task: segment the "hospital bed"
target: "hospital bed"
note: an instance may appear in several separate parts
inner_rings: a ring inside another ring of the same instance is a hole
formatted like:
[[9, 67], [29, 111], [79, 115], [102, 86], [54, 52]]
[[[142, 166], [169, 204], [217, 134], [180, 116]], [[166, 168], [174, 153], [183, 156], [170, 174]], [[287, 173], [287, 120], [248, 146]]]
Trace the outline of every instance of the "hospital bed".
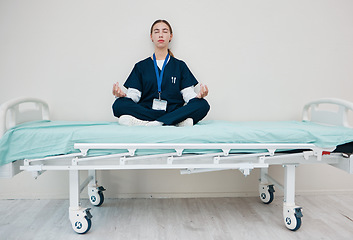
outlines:
[[[348, 120], [348, 116], [353, 109], [353, 103], [337, 99], [324, 99], [308, 103], [303, 110], [303, 121], [255, 122], [204, 121], [192, 127], [177, 128], [172, 126], [154, 127], [125, 127], [113, 122], [82, 122], [50, 121], [48, 103], [36, 98], [19, 98], [3, 103], [0, 108], [0, 177], [11, 177], [22, 171], [29, 171], [36, 177], [49, 170], [58, 170], [69, 171], [70, 193], [69, 219], [75, 232], [83, 234], [90, 230], [92, 223], [90, 209], [80, 205], [80, 193], [87, 187], [90, 201], [95, 207], [104, 203], [104, 187], [99, 185], [96, 176], [96, 170], [157, 169], [178, 169], [183, 174], [187, 174], [234, 169], [239, 170], [246, 176], [254, 169], [260, 169], [259, 195], [262, 202], [268, 204], [273, 201], [275, 188], [284, 191], [283, 212], [284, 225], [293, 232], [301, 227], [302, 207], [295, 205], [295, 170], [299, 164], [329, 164], [353, 174], [353, 159], [352, 154], [353, 130]], [[268, 174], [268, 168], [272, 165], [282, 165], [284, 169], [284, 184], [279, 183]], [[81, 171], [88, 171], [88, 178], [80, 182]]]

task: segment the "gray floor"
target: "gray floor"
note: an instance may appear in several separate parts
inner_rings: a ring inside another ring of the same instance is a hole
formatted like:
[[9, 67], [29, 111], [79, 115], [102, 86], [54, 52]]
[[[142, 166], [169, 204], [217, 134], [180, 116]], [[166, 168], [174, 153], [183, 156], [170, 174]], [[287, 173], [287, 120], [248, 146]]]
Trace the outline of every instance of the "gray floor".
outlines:
[[[353, 239], [353, 195], [348, 194], [340, 195], [297, 196], [296, 203], [303, 207], [302, 227], [296, 232], [289, 231], [284, 225], [282, 217], [282, 198], [275, 199], [273, 203], [269, 205], [262, 204], [259, 199], [254, 197], [246, 198], [205, 198], [183, 199], [106, 199], [102, 207], [92, 207], [92, 229], [85, 235], [76, 234], [72, 229], [68, 219], [68, 200], [0, 200], [0, 239], [63, 239], [67, 240], [74, 239], [181, 239], [200, 239], [204, 240], [211, 239], [309, 239]], [[83, 200], [82, 205], [86, 207], [90, 206], [87, 200]]]

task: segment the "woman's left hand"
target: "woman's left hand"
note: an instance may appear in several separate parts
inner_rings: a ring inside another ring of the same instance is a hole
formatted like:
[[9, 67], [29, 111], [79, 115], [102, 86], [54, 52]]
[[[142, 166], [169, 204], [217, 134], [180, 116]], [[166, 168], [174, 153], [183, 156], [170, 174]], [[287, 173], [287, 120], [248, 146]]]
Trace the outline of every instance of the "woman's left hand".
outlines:
[[203, 98], [207, 96], [208, 94], [208, 89], [207, 85], [200, 84], [200, 90], [197, 96], [197, 98]]

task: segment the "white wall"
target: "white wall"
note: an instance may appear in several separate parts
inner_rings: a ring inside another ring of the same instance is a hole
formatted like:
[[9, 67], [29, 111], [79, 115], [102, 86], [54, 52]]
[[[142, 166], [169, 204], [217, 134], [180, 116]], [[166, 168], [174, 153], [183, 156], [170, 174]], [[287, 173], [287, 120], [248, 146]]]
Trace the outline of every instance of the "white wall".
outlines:
[[[172, 50], [177, 57], [185, 61], [199, 81], [207, 83], [211, 92], [207, 98], [212, 107], [207, 119], [238, 120], [300, 120], [302, 106], [308, 101], [324, 97], [335, 97], [353, 101], [352, 91], [353, 87], [353, 0], [300, 0], [294, 1], [272, 0], [248, 0], [163, 1], [67, 0], [58, 1], [38, 0], [0, 0], [0, 103], [19, 96], [33, 96], [44, 99], [50, 104], [52, 120], [100, 120], [115, 121], [110, 109], [114, 99], [111, 93], [112, 84], [117, 81], [123, 83], [136, 62], [150, 55], [153, 51], [153, 46], [149, 38], [149, 29], [154, 20], [161, 18], [167, 19], [172, 25], [174, 32]], [[201, 196], [218, 195], [223, 196], [254, 195], [257, 190], [258, 170], [246, 178], [236, 171], [230, 171], [184, 176], [180, 176], [177, 171], [107, 171], [99, 173], [101, 181], [109, 191], [106, 196]], [[49, 172], [34, 181], [28, 173], [23, 173], [12, 179], [0, 181], [2, 188], [0, 198], [68, 197], [68, 175], [64, 172]], [[299, 192], [353, 191], [353, 177], [328, 166], [305, 166], [298, 167], [297, 187]], [[282, 177], [282, 168], [276, 166], [270, 170], [275, 176]]]

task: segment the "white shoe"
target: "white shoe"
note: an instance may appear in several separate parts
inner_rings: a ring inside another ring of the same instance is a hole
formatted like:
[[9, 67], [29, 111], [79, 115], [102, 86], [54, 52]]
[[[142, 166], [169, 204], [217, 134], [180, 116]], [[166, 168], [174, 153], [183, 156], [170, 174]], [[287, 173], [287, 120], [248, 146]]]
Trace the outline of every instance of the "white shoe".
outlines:
[[146, 126], [149, 122], [150, 121], [146, 121], [138, 119], [130, 115], [123, 115], [119, 117], [118, 121], [120, 125], [129, 126]]
[[183, 121], [175, 125], [178, 127], [182, 127], [193, 126], [193, 120], [192, 118], [188, 118]]
[[156, 121], [151, 121], [147, 123], [146, 126], [161, 126], [164, 124], [162, 122]]

